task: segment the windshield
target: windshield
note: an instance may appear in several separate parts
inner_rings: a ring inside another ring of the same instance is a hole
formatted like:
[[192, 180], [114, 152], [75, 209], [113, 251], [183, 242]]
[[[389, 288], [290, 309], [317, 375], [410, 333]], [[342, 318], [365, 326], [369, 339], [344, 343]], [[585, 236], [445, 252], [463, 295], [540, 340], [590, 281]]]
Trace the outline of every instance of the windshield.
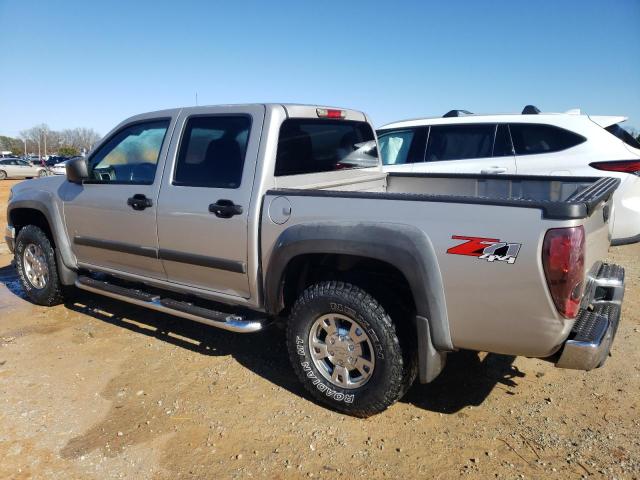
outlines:
[[604, 129], [621, 140], [628, 145], [637, 149], [640, 149], [640, 142], [630, 133], [624, 128], [618, 124], [612, 124]]
[[374, 167], [378, 165], [378, 156], [373, 128], [365, 122], [338, 120], [312, 119], [289, 119], [283, 122], [280, 131], [276, 161], [275, 175], [280, 176], [324, 172], [338, 170]]

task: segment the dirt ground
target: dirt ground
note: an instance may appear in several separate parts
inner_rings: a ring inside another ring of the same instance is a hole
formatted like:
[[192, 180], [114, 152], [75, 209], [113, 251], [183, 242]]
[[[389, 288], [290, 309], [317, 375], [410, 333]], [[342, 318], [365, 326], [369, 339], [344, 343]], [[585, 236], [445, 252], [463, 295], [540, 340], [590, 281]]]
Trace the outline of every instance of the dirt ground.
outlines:
[[[627, 288], [623, 316], [612, 354], [604, 368], [589, 372], [561, 370], [542, 360], [463, 352], [452, 354], [444, 372], [432, 385], [414, 385], [405, 399], [381, 414], [365, 420], [340, 415], [315, 404], [299, 385], [288, 363], [282, 332], [275, 327], [254, 335], [236, 335], [89, 294], [81, 294], [75, 302], [48, 309], [26, 302], [5, 244], [0, 243], [0, 479], [50, 478], [55, 479], [131, 478], [142, 479], [210, 478], [457, 478], [640, 478], [640, 245], [611, 248], [611, 260], [627, 267]], [[15, 182], [0, 182], [0, 225], [4, 228], [8, 187]]]

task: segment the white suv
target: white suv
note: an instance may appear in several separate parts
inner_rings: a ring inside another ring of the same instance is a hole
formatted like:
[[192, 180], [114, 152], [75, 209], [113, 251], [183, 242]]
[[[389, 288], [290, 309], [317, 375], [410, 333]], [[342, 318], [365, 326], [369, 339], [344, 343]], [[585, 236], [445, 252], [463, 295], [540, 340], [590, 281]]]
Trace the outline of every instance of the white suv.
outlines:
[[575, 109], [565, 113], [541, 113], [535, 106], [527, 106], [521, 114], [475, 115], [463, 110], [452, 110], [442, 117], [400, 121], [382, 126], [377, 130], [384, 170], [423, 173], [447, 172], [452, 173], [541, 175], [608, 176], [620, 178], [622, 183], [614, 195], [614, 207], [612, 215], [612, 245], [640, 242], [640, 143], [619, 125], [627, 117], [613, 116], [588, 116]]

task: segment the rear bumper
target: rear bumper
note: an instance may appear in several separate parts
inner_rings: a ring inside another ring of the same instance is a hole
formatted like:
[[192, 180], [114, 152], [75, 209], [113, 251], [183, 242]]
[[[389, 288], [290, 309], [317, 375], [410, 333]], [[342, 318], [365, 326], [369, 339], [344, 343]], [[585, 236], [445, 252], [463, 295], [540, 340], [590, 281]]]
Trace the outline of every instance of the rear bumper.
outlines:
[[15, 230], [13, 226], [7, 225], [5, 231], [5, 241], [7, 244], [9, 249], [12, 253], [14, 252], [15, 238]]
[[609, 354], [617, 329], [620, 320], [621, 306], [624, 294], [624, 268], [611, 264], [601, 264], [595, 276], [588, 279], [583, 306], [579, 313], [569, 337], [565, 342], [560, 353], [556, 366], [562, 368], [588, 370], [602, 366]]

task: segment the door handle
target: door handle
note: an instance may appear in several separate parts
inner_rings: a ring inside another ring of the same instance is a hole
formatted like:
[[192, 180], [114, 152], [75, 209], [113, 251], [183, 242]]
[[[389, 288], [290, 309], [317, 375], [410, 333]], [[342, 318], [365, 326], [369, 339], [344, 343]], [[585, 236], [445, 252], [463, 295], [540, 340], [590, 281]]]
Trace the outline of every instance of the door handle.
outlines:
[[507, 172], [507, 168], [503, 167], [493, 166], [492, 167], [485, 169], [481, 170], [480, 174], [499, 174]]
[[135, 210], [140, 211], [153, 206], [153, 203], [151, 199], [146, 197], [144, 194], [136, 194], [132, 197], [128, 198], [127, 203], [130, 206]]
[[242, 206], [236, 204], [231, 200], [220, 199], [215, 203], [209, 205], [209, 212], [214, 213], [217, 217], [222, 218], [230, 218], [235, 215], [239, 215], [243, 213], [243, 209]]

